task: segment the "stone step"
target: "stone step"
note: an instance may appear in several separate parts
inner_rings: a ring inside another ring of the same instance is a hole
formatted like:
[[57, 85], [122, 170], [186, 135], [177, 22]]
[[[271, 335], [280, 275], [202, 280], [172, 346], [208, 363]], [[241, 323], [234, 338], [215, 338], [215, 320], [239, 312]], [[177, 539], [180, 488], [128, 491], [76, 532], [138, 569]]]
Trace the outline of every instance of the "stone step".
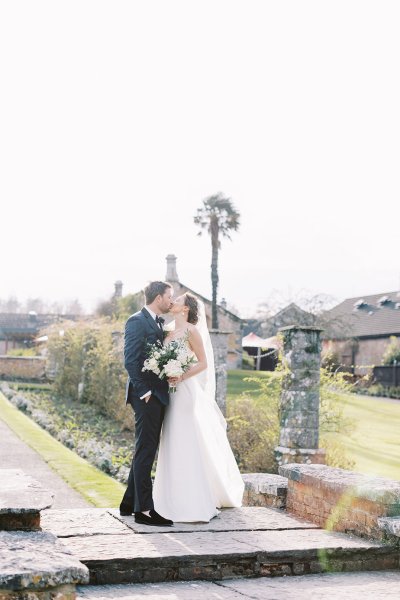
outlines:
[[10, 532], [2, 531], [0, 535], [0, 599], [12, 600], [16, 598], [32, 599], [41, 598], [52, 598], [73, 600], [76, 583], [87, 583], [89, 579], [88, 569], [75, 558], [55, 536], [49, 533], [16, 531]]
[[383, 572], [355, 573], [332, 573], [290, 578], [267, 578], [226, 580], [222, 582], [180, 582], [137, 584], [132, 584], [77, 587], [77, 600], [141, 600], [145, 598], [149, 600], [251, 600], [307, 600], [314, 599], [335, 600], [339, 597], [343, 600], [397, 600], [399, 596], [400, 582], [400, 571], [385, 571]]
[[40, 511], [41, 511], [51, 506], [54, 498], [54, 494], [45, 489], [34, 479], [18, 469], [0, 469], [1, 482], [0, 493], [0, 530], [6, 531], [17, 530], [40, 530]]
[[394, 546], [366, 540], [344, 534], [325, 531], [276, 509], [249, 507], [238, 509], [228, 509], [221, 511], [220, 515], [207, 524], [177, 524], [173, 527], [163, 528], [153, 528], [137, 525], [132, 517], [119, 517], [116, 511], [103, 509], [60, 511], [47, 511], [43, 518], [43, 526], [59, 536], [64, 545], [90, 570], [90, 584], [108, 584], [154, 582], [177, 580], [186, 581], [203, 579], [217, 581], [239, 577], [295, 575], [329, 571], [399, 569], [399, 551]]

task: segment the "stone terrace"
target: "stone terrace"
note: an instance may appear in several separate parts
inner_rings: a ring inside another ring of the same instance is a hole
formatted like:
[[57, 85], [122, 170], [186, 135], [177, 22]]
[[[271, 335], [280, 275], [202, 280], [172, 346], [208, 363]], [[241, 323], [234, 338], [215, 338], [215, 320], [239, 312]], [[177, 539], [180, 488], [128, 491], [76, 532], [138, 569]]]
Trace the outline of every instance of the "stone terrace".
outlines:
[[399, 567], [399, 552], [394, 546], [339, 533], [325, 531], [312, 524], [291, 516], [277, 509], [258, 507], [245, 507], [238, 509], [225, 509], [209, 523], [189, 524], [177, 524], [171, 528], [151, 528], [136, 524], [133, 517], [120, 517], [116, 510], [96, 509], [46, 511], [42, 519], [42, 528], [56, 535], [68, 550], [89, 568], [91, 584], [110, 584], [205, 580], [220, 581], [240, 577], [295, 575], [331, 571], [395, 569]]

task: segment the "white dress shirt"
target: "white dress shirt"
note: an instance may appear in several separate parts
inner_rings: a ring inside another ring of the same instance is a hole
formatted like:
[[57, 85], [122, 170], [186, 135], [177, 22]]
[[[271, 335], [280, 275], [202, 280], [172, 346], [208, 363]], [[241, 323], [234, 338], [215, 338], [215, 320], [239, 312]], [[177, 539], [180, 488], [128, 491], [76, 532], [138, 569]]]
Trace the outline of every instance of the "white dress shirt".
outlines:
[[[155, 321], [157, 316], [146, 304], [144, 308], [149, 312], [149, 313], [151, 317], [152, 317]], [[151, 394], [153, 392], [149, 391], [148, 392], [139, 398], [142, 399], [149, 397]], [[161, 327], [159, 323], [157, 323], [157, 325], [161, 330]]]

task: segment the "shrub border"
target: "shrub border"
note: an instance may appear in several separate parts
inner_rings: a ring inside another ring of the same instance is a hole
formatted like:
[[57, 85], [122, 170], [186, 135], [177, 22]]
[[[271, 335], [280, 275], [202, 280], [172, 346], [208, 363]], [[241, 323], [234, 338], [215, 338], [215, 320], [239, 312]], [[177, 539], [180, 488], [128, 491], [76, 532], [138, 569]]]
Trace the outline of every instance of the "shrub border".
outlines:
[[67, 448], [9, 402], [0, 391], [0, 404], [1, 418], [18, 436], [22, 440], [38, 453], [48, 465], [74, 489], [79, 493], [89, 502], [97, 507], [113, 507], [118, 505], [126, 487], [90, 464], [71, 450]]

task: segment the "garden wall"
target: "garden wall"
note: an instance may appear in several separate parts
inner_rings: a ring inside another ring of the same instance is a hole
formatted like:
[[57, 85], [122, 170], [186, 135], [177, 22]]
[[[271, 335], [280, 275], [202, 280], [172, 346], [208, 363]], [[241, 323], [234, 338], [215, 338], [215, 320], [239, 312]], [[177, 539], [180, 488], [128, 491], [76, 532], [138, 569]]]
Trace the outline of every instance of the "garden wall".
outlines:
[[400, 516], [400, 481], [377, 477], [372, 477], [351, 471], [320, 465], [290, 464], [279, 468], [280, 475], [288, 478], [287, 499], [286, 508], [290, 512], [329, 530], [345, 532], [381, 540], [386, 539], [388, 530], [389, 521], [397, 522]]
[[41, 380], [45, 378], [46, 359], [42, 357], [17, 357], [0, 355], [0, 378], [14, 380], [12, 379], [33, 380]]

